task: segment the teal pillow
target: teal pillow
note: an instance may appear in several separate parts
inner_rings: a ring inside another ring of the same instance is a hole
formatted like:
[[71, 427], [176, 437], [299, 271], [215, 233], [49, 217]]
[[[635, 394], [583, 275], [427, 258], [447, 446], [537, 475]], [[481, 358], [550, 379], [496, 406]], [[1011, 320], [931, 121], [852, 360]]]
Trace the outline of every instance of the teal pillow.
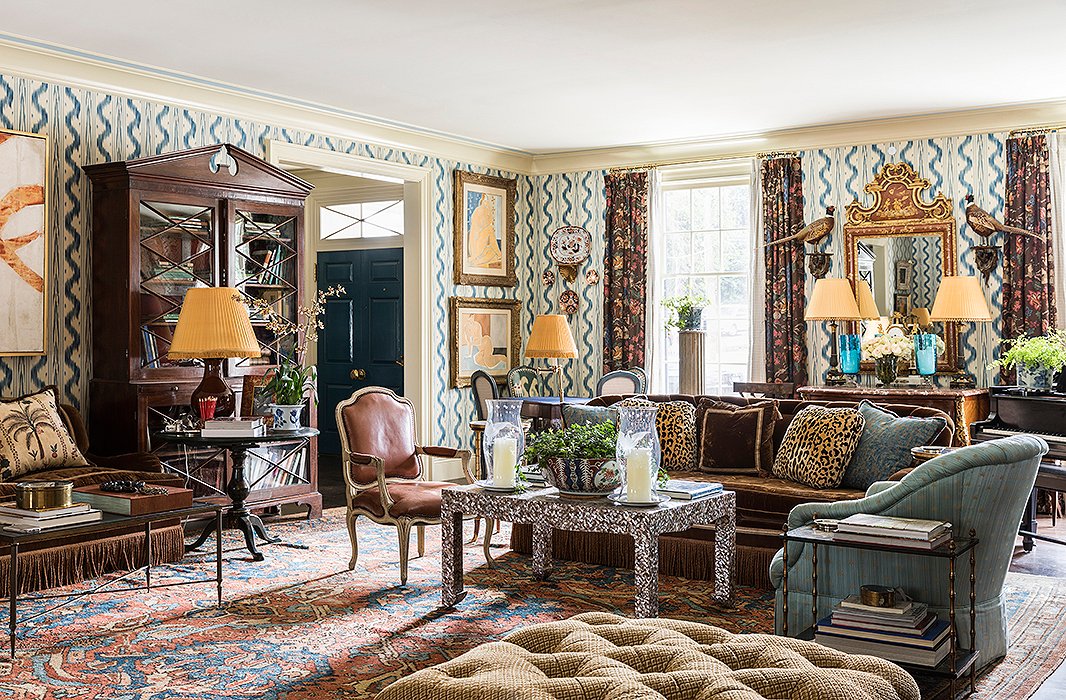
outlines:
[[895, 472], [910, 466], [912, 461], [911, 448], [929, 444], [946, 426], [946, 421], [939, 417], [902, 417], [864, 399], [857, 408], [866, 421], [858, 444], [843, 478], [841, 487], [866, 490], [873, 482], [884, 480]]
[[618, 410], [612, 407], [563, 404], [562, 409], [563, 426], [580, 425], [596, 425], [609, 422], [618, 425]]

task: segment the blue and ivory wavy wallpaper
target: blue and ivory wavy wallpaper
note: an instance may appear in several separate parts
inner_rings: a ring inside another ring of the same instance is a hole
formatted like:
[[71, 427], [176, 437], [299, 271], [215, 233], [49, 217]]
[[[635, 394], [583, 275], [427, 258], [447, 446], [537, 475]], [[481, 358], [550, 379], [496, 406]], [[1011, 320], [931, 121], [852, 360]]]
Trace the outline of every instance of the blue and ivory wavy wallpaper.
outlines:
[[[47, 134], [50, 139], [48, 285], [48, 353], [40, 357], [0, 357], [0, 395], [18, 394], [49, 384], [57, 384], [65, 400], [85, 409], [91, 368], [89, 205], [88, 182], [80, 167], [87, 164], [123, 160], [221, 142], [232, 143], [256, 155], [264, 155], [266, 141], [275, 140], [432, 168], [435, 182], [433, 209], [433, 304], [433, 390], [441, 409], [433, 418], [433, 440], [447, 444], [469, 444], [468, 422], [475, 413], [469, 389], [455, 390], [448, 387], [448, 298], [454, 295], [526, 298], [524, 325], [528, 329], [536, 305], [530, 292], [539, 284], [541, 263], [527, 264], [542, 255], [529, 247], [536, 239], [529, 228], [538, 197], [531, 177], [476, 167], [423, 154], [195, 110], [176, 104], [144, 100], [0, 74], [0, 128]], [[517, 179], [518, 289], [455, 286], [452, 281], [452, 171], [455, 167]]]
[[[820, 249], [833, 253], [830, 276], [844, 276], [843, 234], [844, 206], [856, 199], [867, 204], [872, 200], [862, 189], [886, 162], [906, 162], [933, 185], [926, 193], [941, 192], [953, 201], [957, 232], [958, 271], [963, 275], [977, 275], [971, 247], [982, 242], [965, 224], [965, 196], [972, 193], [977, 204], [1002, 221], [1004, 204], [1005, 134], [982, 134], [802, 151], [804, 210], [806, 222], [822, 216], [827, 205], [837, 206], [837, 226], [828, 243], [822, 242]], [[991, 324], [963, 324], [961, 337], [967, 368], [977, 376], [979, 385], [988, 386], [991, 375], [986, 366], [994, 358], [1000, 335], [999, 310], [1003, 270], [998, 266], [984, 287], [995, 318]], [[808, 336], [811, 382], [817, 382], [828, 365], [828, 324], [808, 324]], [[938, 283], [927, 266], [917, 265], [914, 283], [918, 293], [929, 296], [930, 305]], [[814, 279], [808, 276], [806, 291], [810, 294]]]

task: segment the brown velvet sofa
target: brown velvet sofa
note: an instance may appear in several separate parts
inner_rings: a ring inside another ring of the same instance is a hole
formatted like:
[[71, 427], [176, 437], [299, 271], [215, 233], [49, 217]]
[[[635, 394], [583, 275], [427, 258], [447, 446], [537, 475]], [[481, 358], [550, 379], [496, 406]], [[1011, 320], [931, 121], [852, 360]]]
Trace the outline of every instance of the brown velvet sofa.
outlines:
[[[865, 491], [844, 488], [820, 489], [769, 476], [719, 474], [670, 470], [671, 477], [684, 480], [721, 482], [725, 488], [737, 493], [737, 584], [771, 588], [768, 572], [773, 555], [780, 547], [780, 533], [792, 508], [801, 503], [830, 502], [862, 498]], [[680, 533], [664, 536], [660, 544], [660, 573], [704, 580], [714, 580], [713, 529], [698, 527]], [[555, 531], [553, 538], [554, 556], [559, 559], [582, 561], [626, 568], [632, 568], [633, 556], [631, 538], [607, 534]], [[790, 422], [806, 406], [855, 407], [856, 402], [830, 402], [777, 399], [782, 419], [775, 424], [774, 439], [775, 455]], [[955, 428], [952, 418], [937, 409], [912, 405], [880, 404], [898, 415], [943, 418], [947, 425], [932, 443], [950, 447]], [[731, 396], [649, 395], [647, 399], [658, 402], [684, 401], [697, 405], [702, 398], [709, 398], [742, 406], [767, 399]], [[512, 531], [512, 549], [524, 553], [531, 553], [531, 527], [515, 525]], [[607, 395], [593, 399], [588, 406], [609, 406], [629, 396]]]
[[[100, 536], [60, 538], [19, 547], [20, 592], [39, 590], [76, 583], [112, 571], [143, 566], [144, 532], [138, 528], [110, 530]], [[60, 414], [79, 449], [89, 462], [87, 466], [48, 469], [21, 475], [16, 481], [0, 482], [0, 501], [13, 501], [15, 483], [29, 481], [70, 480], [77, 486], [98, 484], [111, 480], [138, 480], [160, 485], [184, 486], [184, 479], [178, 475], [163, 473], [159, 459], [155, 455], [142, 453], [105, 457], [92, 455], [89, 449], [88, 434], [80, 413], [72, 406], [60, 405]], [[152, 532], [153, 563], [180, 561], [184, 554], [184, 535], [182, 525], [176, 521], [157, 525]], [[7, 596], [9, 556], [5, 551], [0, 558], [0, 597]]]

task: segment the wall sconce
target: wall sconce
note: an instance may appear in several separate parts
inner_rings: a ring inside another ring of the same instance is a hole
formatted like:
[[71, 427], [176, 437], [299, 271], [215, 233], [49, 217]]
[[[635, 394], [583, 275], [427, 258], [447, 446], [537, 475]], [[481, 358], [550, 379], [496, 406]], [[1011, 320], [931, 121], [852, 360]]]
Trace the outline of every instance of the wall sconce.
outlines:
[[978, 246], [972, 246], [976, 267], [981, 274], [985, 284], [987, 285], [992, 271], [998, 266], [999, 262], [1000, 247], [991, 245], [980, 245]]
[[808, 266], [808, 271], [817, 279], [823, 279], [830, 269], [832, 253], [820, 252], [808, 252], [806, 255]]

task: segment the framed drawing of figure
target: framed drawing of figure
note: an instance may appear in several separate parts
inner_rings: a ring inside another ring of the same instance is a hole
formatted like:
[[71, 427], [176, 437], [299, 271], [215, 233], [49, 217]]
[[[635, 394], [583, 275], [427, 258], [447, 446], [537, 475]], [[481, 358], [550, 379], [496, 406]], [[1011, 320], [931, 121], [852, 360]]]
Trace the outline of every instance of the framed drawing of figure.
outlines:
[[454, 176], [454, 275], [456, 284], [516, 287], [515, 258], [516, 239], [515, 228], [515, 206], [517, 180], [509, 179], [456, 170]]
[[42, 135], [0, 130], [0, 301], [0, 355], [41, 355], [45, 353], [47, 319], [47, 272], [46, 267], [48, 242], [47, 213], [48, 184], [47, 180], [48, 146], [47, 138]]
[[469, 386], [472, 373], [480, 369], [500, 381], [504, 381], [509, 370], [518, 364], [520, 349], [520, 326], [521, 304], [518, 300], [452, 297], [450, 312], [451, 344], [451, 386], [456, 387]]

